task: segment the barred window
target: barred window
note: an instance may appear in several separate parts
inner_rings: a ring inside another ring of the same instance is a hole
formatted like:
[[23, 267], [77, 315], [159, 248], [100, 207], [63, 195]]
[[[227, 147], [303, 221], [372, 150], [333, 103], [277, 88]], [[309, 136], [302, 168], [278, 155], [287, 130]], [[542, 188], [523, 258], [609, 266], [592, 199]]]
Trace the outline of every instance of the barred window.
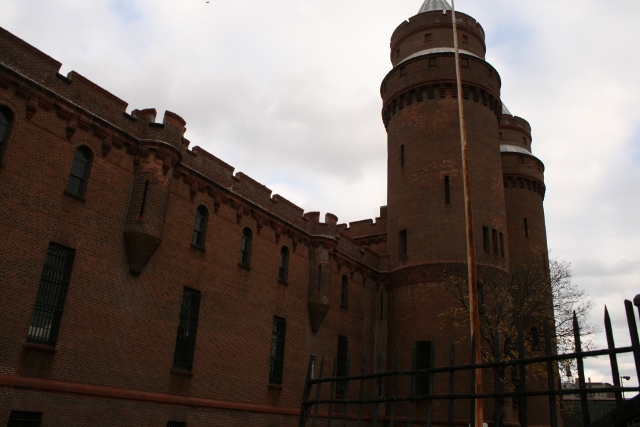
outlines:
[[197, 247], [204, 248], [205, 238], [208, 219], [208, 212], [205, 206], [200, 205], [196, 211], [196, 216], [192, 239], [192, 244]]
[[[428, 369], [432, 367], [432, 347], [430, 341], [418, 341], [416, 344], [416, 369]], [[430, 394], [429, 384], [431, 375], [428, 373], [416, 373], [415, 390], [415, 395], [418, 396]]]
[[243, 231], [241, 244], [241, 248], [240, 265], [244, 267], [250, 267], [250, 259], [252, 240], [252, 233], [251, 229], [247, 227]]
[[185, 287], [183, 290], [183, 296], [175, 350], [173, 367], [182, 370], [191, 371], [193, 366], [193, 361], [200, 303], [201, 295], [200, 291], [195, 290]]
[[286, 319], [275, 316], [273, 320], [272, 339], [270, 363], [269, 380], [269, 384], [282, 384], [283, 380], [284, 352], [286, 328]]
[[341, 307], [347, 308], [348, 306], [348, 279], [346, 275], [342, 275], [341, 290]]
[[[346, 337], [340, 336], [338, 338], [338, 345], [336, 367], [336, 376], [339, 377], [348, 376], [348, 341]], [[336, 381], [336, 394], [343, 395], [345, 391], [346, 385], [346, 381]]]
[[92, 152], [86, 147], [80, 147], [76, 149], [69, 178], [66, 189], [67, 192], [81, 197], [84, 196], [92, 158]]
[[28, 333], [27, 340], [33, 342], [54, 346], [57, 341], [58, 332], [75, 253], [74, 250], [58, 244], [50, 243], [47, 254], [43, 271], [41, 276], [39, 288]]
[[289, 250], [286, 246], [282, 246], [280, 254], [280, 260], [278, 278], [282, 283], [287, 283], [288, 272], [289, 254]]
[[0, 106], [0, 161], [5, 149], [13, 119], [13, 116], [10, 110], [5, 107]]
[[8, 427], [40, 427], [42, 419], [42, 413], [38, 412], [15, 411], [11, 411]]

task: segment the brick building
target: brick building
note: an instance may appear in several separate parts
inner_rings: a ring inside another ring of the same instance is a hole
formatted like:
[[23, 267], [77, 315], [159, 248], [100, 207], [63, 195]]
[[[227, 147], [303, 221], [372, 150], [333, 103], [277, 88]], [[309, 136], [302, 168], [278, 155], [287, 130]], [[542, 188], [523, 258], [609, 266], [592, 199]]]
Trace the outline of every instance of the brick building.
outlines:
[[[388, 201], [376, 219], [339, 224], [336, 215], [307, 212], [231, 166], [185, 139], [185, 120], [168, 110], [158, 122], [154, 108], [126, 113], [127, 103], [75, 72], [59, 75], [60, 63], [6, 31], [0, 30], [0, 225], [5, 242], [0, 248], [0, 422], [13, 426], [295, 426], [309, 355], [339, 354], [338, 371], [344, 371], [346, 355], [371, 354], [389, 369], [394, 348], [400, 347], [400, 365], [408, 366], [414, 343], [439, 364], [448, 364], [446, 349], [453, 331], [442, 328], [439, 313], [456, 303], [441, 285], [444, 275], [466, 269], [464, 213], [457, 98], [450, 8], [445, 0], [426, 0], [418, 14], [396, 28], [391, 39], [392, 69], [381, 83], [382, 117], [388, 133]], [[471, 16], [457, 14], [471, 169], [471, 191], [479, 267], [504, 276], [514, 264], [547, 258], [543, 202], [543, 164], [531, 154], [531, 134], [528, 122], [507, 112], [500, 98], [500, 76], [485, 60], [484, 30]], [[468, 406], [458, 408], [457, 418], [468, 416]], [[468, 363], [463, 346], [457, 361]]]

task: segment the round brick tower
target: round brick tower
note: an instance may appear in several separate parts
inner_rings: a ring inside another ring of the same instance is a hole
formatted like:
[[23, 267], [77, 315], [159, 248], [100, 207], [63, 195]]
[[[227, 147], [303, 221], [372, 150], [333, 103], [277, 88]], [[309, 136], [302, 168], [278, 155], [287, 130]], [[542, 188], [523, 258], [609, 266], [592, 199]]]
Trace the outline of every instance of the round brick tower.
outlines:
[[[388, 354], [393, 356], [396, 346], [400, 349], [400, 366], [411, 366], [411, 348], [417, 343], [429, 342], [438, 367], [449, 364], [449, 345], [453, 335], [457, 339], [469, 337], [469, 328], [443, 329], [441, 315], [460, 304], [443, 285], [451, 275], [466, 278], [467, 264], [462, 163], [453, 34], [452, 10], [445, 0], [426, 0], [418, 14], [398, 26], [391, 37], [391, 59], [393, 68], [382, 81], [383, 119], [388, 135], [388, 229], [389, 265], [388, 302]], [[500, 77], [494, 68], [484, 60], [485, 50], [484, 31], [475, 19], [462, 13], [456, 13], [461, 65], [462, 92], [466, 118], [476, 259], [480, 277], [486, 274], [508, 275], [509, 253], [500, 144], [496, 139], [502, 109], [500, 99]], [[470, 348], [468, 342], [457, 347], [457, 364], [469, 363]], [[436, 381], [434, 393], [447, 393], [447, 384]], [[459, 417], [468, 416], [468, 405], [462, 404], [455, 410]], [[459, 390], [468, 390], [470, 386], [462, 377], [455, 387]], [[392, 357], [387, 357], [388, 369], [392, 368]], [[436, 416], [445, 409], [436, 407]]]

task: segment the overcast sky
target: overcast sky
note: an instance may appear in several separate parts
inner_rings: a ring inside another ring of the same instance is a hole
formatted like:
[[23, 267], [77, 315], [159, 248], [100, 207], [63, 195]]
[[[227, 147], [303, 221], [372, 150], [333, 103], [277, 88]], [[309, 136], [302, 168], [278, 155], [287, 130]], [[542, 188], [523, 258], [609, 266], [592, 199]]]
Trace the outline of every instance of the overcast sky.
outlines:
[[[389, 39], [396, 26], [419, 10], [421, 0], [0, 0], [1, 26], [63, 63], [62, 74], [74, 70], [129, 103], [129, 109], [157, 108], [160, 118], [167, 108], [187, 120], [187, 138], [268, 187], [309, 211], [333, 212], [343, 222], [375, 217], [386, 202], [386, 134], [381, 119], [380, 81], [390, 69]], [[601, 325], [604, 304], [608, 304], [617, 325], [624, 326], [623, 299], [640, 294], [640, 197], [640, 60], [637, 30], [640, 8], [639, 0], [458, 0], [455, 8], [476, 18], [483, 25], [487, 38], [487, 59], [502, 76], [502, 99], [512, 113], [530, 121], [533, 131], [533, 153], [545, 163], [547, 192], [545, 202], [549, 246], [554, 257], [571, 262], [575, 281], [595, 300], [594, 321]], [[598, 365], [607, 365], [603, 357], [590, 364], [592, 380], [612, 381]], [[629, 343], [624, 328], [617, 329], [617, 342]], [[621, 375], [635, 375], [632, 364], [621, 367]]]

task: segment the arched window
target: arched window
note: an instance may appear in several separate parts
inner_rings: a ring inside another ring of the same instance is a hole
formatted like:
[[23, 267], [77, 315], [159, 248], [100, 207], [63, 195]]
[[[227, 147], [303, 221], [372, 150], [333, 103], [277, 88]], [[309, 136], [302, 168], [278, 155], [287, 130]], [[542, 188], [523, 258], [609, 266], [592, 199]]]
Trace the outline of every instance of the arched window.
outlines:
[[200, 248], [204, 248], [206, 231], [208, 218], [208, 212], [205, 206], [200, 205], [196, 211], [196, 216], [192, 239], [192, 245]]
[[278, 278], [281, 283], [287, 283], [288, 268], [289, 258], [289, 250], [286, 246], [282, 246], [280, 254], [279, 274]]
[[347, 308], [348, 306], [348, 279], [346, 275], [342, 275], [341, 290], [341, 307]]
[[86, 185], [89, 174], [92, 158], [92, 152], [86, 147], [80, 147], [76, 149], [66, 190], [69, 193], [76, 196], [83, 197], [86, 189]]
[[250, 259], [252, 239], [252, 232], [250, 228], [245, 228], [242, 235], [241, 248], [240, 265], [247, 268], [250, 266]]
[[0, 161], [1, 161], [6, 145], [8, 138], [11, 126], [13, 120], [13, 116], [10, 110], [5, 107], [0, 106]]

